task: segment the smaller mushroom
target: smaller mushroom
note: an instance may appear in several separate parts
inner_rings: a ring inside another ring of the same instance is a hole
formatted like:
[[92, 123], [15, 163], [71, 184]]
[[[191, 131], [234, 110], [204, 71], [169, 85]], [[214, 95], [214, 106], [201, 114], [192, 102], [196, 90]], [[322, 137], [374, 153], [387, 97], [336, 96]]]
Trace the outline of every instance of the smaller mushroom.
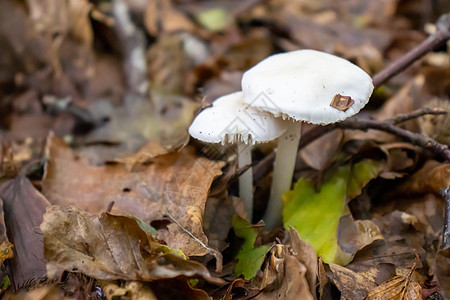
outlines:
[[[286, 130], [286, 126], [282, 120], [275, 118], [272, 114], [254, 109], [249, 105], [243, 102], [243, 96], [242, 92], [237, 92], [220, 97], [214, 101], [211, 106], [205, 109], [197, 115], [190, 127], [189, 132], [191, 136], [199, 140], [210, 143], [228, 143], [237, 144], [238, 166], [240, 168], [251, 164], [251, 145], [257, 143], [268, 142], [277, 138], [283, 134]], [[239, 191], [240, 197], [244, 200], [249, 221], [253, 220], [252, 219], [253, 206], [252, 167], [242, 174], [239, 179]]]

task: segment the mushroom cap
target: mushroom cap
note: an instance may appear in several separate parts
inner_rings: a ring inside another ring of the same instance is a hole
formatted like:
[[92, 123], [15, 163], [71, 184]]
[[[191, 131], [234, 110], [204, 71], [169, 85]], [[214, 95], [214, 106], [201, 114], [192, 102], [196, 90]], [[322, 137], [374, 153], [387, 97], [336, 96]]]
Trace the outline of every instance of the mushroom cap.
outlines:
[[236, 92], [221, 97], [214, 101], [211, 107], [205, 109], [197, 115], [190, 127], [189, 132], [191, 136], [199, 140], [211, 143], [226, 143], [224, 142], [235, 143], [241, 141], [245, 143], [268, 142], [282, 135], [286, 130], [286, 124], [280, 119], [275, 118], [272, 114], [260, 111], [243, 102], [243, 92]]
[[[275, 115], [316, 124], [328, 124], [341, 121], [359, 112], [367, 103], [374, 88], [371, 77], [359, 67], [346, 60], [330, 54], [313, 50], [298, 50], [290, 52], [273, 55], [265, 59], [244, 73], [242, 81], [242, 86], [245, 102], [258, 109], [269, 112]], [[350, 96], [354, 103], [347, 110], [342, 111], [329, 105], [337, 94], [344, 96]]]

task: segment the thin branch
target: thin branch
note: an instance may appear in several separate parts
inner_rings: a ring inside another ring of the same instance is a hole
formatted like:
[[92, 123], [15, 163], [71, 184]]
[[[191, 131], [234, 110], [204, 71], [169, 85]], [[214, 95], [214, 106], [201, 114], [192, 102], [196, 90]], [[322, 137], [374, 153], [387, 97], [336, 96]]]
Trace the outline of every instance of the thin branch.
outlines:
[[382, 131], [393, 134], [406, 140], [407, 140], [413, 144], [421, 147], [426, 149], [430, 151], [434, 154], [443, 158], [450, 162], [450, 150], [447, 145], [444, 145], [439, 143], [433, 139], [425, 136], [421, 134], [412, 132], [394, 125], [388, 121], [365, 120], [354, 118], [352, 118], [336, 124], [336, 127], [344, 129], [366, 130], [373, 129]]
[[445, 214], [444, 225], [442, 242], [441, 249], [446, 249], [450, 247], [450, 187], [448, 187], [443, 189], [442, 188], [441, 192], [445, 199]]
[[424, 108], [422, 109], [418, 109], [409, 113], [397, 115], [396, 117], [392, 119], [386, 120], [384, 121], [392, 121], [392, 124], [398, 124], [426, 115], [440, 115], [447, 114], [447, 111], [443, 109], [439, 108]]
[[387, 81], [394, 76], [403, 71], [412, 64], [419, 59], [429, 52], [439, 47], [446, 43], [446, 41], [450, 39], [450, 13], [441, 16], [436, 24], [437, 29], [435, 33], [430, 36], [420, 44], [412, 49], [399, 59], [390, 65], [380, 72], [373, 76], [373, 83], [375, 87], [378, 87]]
[[173, 222], [180, 227], [181, 231], [182, 230], [198, 243], [204, 248], [207, 250], [207, 253], [215, 257], [216, 261], [216, 267], [215, 272], [219, 274], [222, 272], [223, 265], [223, 261], [222, 254], [218, 251], [214, 249], [209, 247], [194, 235], [188, 230], [181, 225], [167, 210], [168, 209], [164, 209], [165, 213], [171, 220]]
[[[420, 134], [414, 133], [396, 126], [394, 125], [426, 115], [438, 115], [447, 113], [443, 110], [438, 108], [422, 108], [407, 114], [401, 114], [394, 118], [382, 121], [368, 120], [354, 118], [348, 119], [340, 123], [331, 124], [326, 126], [317, 126], [302, 134], [302, 138], [299, 147], [299, 151], [315, 140], [329, 132], [337, 128], [348, 129], [363, 130], [374, 129], [394, 134], [407, 140], [414, 144], [422, 147], [428, 149], [439, 156], [443, 157], [450, 162], [450, 151], [447, 146], [439, 143], [432, 139], [426, 137]], [[257, 182], [267, 175], [271, 170], [275, 156], [275, 152], [272, 152], [254, 166], [254, 182]]]

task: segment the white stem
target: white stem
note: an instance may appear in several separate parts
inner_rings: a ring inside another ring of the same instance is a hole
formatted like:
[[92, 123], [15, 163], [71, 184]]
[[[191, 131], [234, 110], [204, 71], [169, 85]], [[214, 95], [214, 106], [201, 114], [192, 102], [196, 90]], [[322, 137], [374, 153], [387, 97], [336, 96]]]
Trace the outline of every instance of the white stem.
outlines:
[[[239, 190], [240, 198], [244, 200], [248, 219], [251, 223], [252, 218], [253, 208], [253, 184], [252, 180], [253, 180], [252, 168], [251, 167], [246, 171], [240, 175], [239, 180]], [[242, 142], [238, 142], [238, 167], [241, 168], [252, 163], [251, 152], [252, 144], [246, 144]]]
[[301, 122], [286, 121], [290, 122], [286, 132], [279, 138], [274, 167], [272, 184], [270, 198], [263, 220], [265, 220], [266, 228], [270, 230], [281, 224], [282, 217], [283, 203], [282, 195], [290, 189], [292, 181], [301, 133]]

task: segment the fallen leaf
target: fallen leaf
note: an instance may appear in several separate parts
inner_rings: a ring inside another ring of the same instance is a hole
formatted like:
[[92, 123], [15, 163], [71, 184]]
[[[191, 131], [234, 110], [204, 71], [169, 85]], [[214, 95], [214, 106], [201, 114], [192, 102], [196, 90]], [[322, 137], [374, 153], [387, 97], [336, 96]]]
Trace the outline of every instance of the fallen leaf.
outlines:
[[364, 299], [367, 300], [389, 299], [396, 300], [422, 300], [422, 289], [419, 283], [413, 280], [411, 277], [417, 265], [418, 257], [416, 255], [416, 260], [413, 265], [409, 273], [405, 276], [396, 276], [371, 290], [368, 294]]
[[277, 245], [278, 249], [276, 248], [272, 249], [272, 254], [276, 254], [277, 264], [276, 269], [272, 268], [275, 266], [268, 266], [267, 269], [272, 269], [276, 276], [275, 287], [267, 288], [255, 298], [259, 300], [264, 299], [300, 299], [311, 300], [315, 299], [311, 294], [306, 276], [307, 269], [295, 256], [287, 254], [287, 247], [283, 245]]
[[13, 285], [15, 289], [29, 283], [40, 279], [44, 277], [46, 273], [44, 258], [42, 235], [39, 229], [46, 208], [49, 204], [43, 195], [37, 191], [26, 177], [20, 176], [15, 179], [4, 182], [0, 187], [0, 198], [2, 198], [4, 203], [5, 221], [9, 238], [14, 245], [14, 258], [7, 261], [11, 268], [9, 274]]
[[221, 174], [222, 162], [215, 162], [195, 155], [191, 149], [185, 148], [177, 152], [159, 156], [152, 159], [150, 164], [131, 172], [124, 166], [120, 164], [102, 166], [98, 167], [92, 166], [77, 158], [70, 148], [54, 136], [48, 138], [47, 152], [48, 159], [42, 184], [43, 192], [52, 204], [65, 205], [72, 205], [92, 213], [100, 213], [106, 211], [110, 203], [114, 203], [111, 210], [112, 214], [131, 215], [138, 218], [147, 223], [154, 221], [166, 220], [170, 223], [166, 226], [158, 229], [157, 238], [165, 241], [170, 248], [180, 249], [188, 256], [203, 256], [209, 251], [200, 243], [207, 244], [207, 240], [202, 228], [202, 221], [207, 194], [213, 179]]
[[330, 273], [331, 271], [328, 265], [326, 265], [323, 261], [321, 256], [317, 259], [319, 260], [318, 267], [318, 277], [319, 285], [318, 290], [320, 298], [319, 297], [320, 300], [325, 299], [331, 299], [332, 297], [332, 287], [330, 278], [327, 276], [327, 272]]
[[341, 142], [343, 138], [343, 130], [334, 130], [317, 139], [301, 150], [300, 154], [305, 163], [313, 169], [322, 171], [326, 169], [332, 162], [334, 158], [341, 146]]
[[225, 248], [227, 244], [226, 241], [227, 237], [232, 226], [231, 221], [233, 216], [236, 212], [236, 206], [242, 202], [238, 197], [228, 197], [228, 193], [225, 191], [215, 197], [209, 197], [206, 203], [206, 205], [203, 222], [203, 228], [208, 239], [209, 244], [211, 247], [220, 251]]
[[155, 241], [148, 233], [142, 230], [137, 222], [131, 218], [104, 213], [99, 216], [82, 211], [74, 207], [64, 209], [59, 206], [50, 206], [44, 216], [44, 220], [40, 226], [44, 237], [44, 255], [48, 262], [47, 267], [49, 278], [55, 278], [63, 270], [80, 272], [97, 279], [108, 280], [114, 279], [150, 281], [173, 278], [180, 276], [191, 277], [201, 277], [212, 283], [219, 284], [223, 281], [212, 276], [203, 264], [189, 260]]
[[300, 239], [296, 230], [292, 227], [289, 228], [290, 236], [292, 253], [306, 268], [305, 277], [308, 283], [311, 294], [315, 296], [316, 290], [316, 285], [318, 274], [318, 260], [315, 252], [312, 246], [308, 243]]
[[247, 282], [243, 279], [239, 278], [237, 279], [236, 279], [231, 283], [227, 289], [225, 295], [220, 299], [228, 300], [232, 300], [236, 289], [245, 289], [245, 282]]
[[259, 234], [259, 230], [247, 221], [237, 215], [232, 218], [232, 223], [236, 236], [244, 239], [244, 243], [236, 256], [237, 262], [233, 272], [236, 276], [243, 275], [246, 280], [252, 279], [260, 269], [267, 253], [271, 247], [270, 245], [263, 245], [259, 246], [255, 245], [257, 239]]
[[298, 231], [300, 238], [311, 244], [318, 255], [322, 256], [325, 262], [334, 262], [338, 261], [342, 264], [348, 263], [348, 255], [343, 254], [338, 245], [337, 232], [339, 220], [345, 213], [347, 209], [346, 202], [348, 196], [356, 196], [364, 185], [378, 173], [379, 164], [371, 160], [365, 160], [355, 164], [352, 169], [349, 165], [341, 167], [328, 176], [322, 183], [320, 191], [316, 192], [313, 182], [301, 178], [295, 185], [294, 189], [286, 193], [283, 198], [285, 205], [283, 211], [284, 225], [286, 229], [290, 226], [294, 227]]
[[370, 244], [376, 240], [383, 240], [384, 238], [379, 228], [373, 221], [369, 220], [354, 220], [350, 215], [346, 215], [340, 218], [339, 223], [337, 235], [338, 237], [338, 244], [341, 249], [346, 253], [353, 257], [358, 251]]
[[179, 11], [172, 5], [171, 0], [158, 0], [147, 2], [145, 13], [145, 25], [149, 33], [154, 36], [158, 36], [162, 33], [168, 33], [178, 31], [193, 31], [195, 27], [193, 23], [180, 11]]
[[370, 279], [347, 268], [334, 264], [328, 264], [332, 272], [332, 278], [337, 287], [341, 293], [341, 296], [349, 300], [358, 300], [362, 299], [367, 295], [369, 291], [373, 290], [376, 286], [375, 282], [371, 281]]
[[127, 169], [132, 170], [134, 166], [146, 163], [151, 159], [158, 156], [163, 155], [168, 153], [169, 151], [158, 144], [153, 142], [149, 142], [136, 153], [130, 156], [118, 158], [115, 161], [126, 165]]
[[7, 241], [0, 243], [0, 264], [4, 264], [2, 263], [7, 259], [13, 258], [13, 251], [14, 245], [11, 243]]
[[400, 186], [398, 192], [401, 193], [411, 194], [416, 193], [434, 193], [439, 195], [441, 189], [450, 186], [450, 163], [440, 163], [436, 161], [432, 160], [428, 160], [421, 169], [416, 172], [404, 183]]
[[110, 283], [103, 287], [103, 290], [107, 300], [112, 300], [116, 297], [120, 297], [120, 299], [124, 299], [121, 297], [126, 296], [130, 299], [136, 299], [157, 300], [157, 298], [149, 287], [144, 285], [142, 282], [134, 281], [127, 281], [123, 287], [118, 286], [117, 283]]
[[286, 256], [284, 263], [284, 278], [281, 287], [277, 290], [270, 293], [262, 293], [254, 299], [287, 299], [285, 300], [293, 299], [291, 300], [298, 299], [313, 300], [314, 298], [311, 294], [305, 275], [306, 271], [306, 267], [299, 262], [295, 257], [291, 256]]
[[442, 249], [437, 252], [434, 264], [434, 271], [438, 282], [446, 299], [450, 298], [450, 248]]

